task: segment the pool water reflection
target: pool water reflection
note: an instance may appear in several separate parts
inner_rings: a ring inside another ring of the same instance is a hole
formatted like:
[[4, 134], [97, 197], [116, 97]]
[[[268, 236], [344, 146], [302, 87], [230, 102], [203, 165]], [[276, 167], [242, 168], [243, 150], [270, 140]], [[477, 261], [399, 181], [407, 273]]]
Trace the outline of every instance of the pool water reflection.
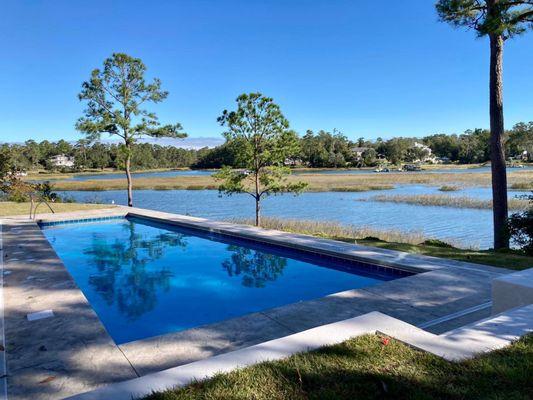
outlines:
[[190, 328], [282, 305], [323, 296], [340, 291], [368, 286], [407, 275], [400, 271], [378, 269], [369, 265], [326, 258], [321, 259], [309, 254], [226, 237], [157, 224], [137, 219], [116, 219], [106, 221], [57, 225], [43, 228], [44, 233], [112, 337], [118, 344]]

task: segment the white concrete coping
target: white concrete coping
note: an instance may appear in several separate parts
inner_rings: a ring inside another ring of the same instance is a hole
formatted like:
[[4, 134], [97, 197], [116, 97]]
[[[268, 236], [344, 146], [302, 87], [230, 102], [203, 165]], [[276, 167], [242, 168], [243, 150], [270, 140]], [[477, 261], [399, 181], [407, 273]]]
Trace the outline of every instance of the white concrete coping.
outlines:
[[325, 346], [337, 344], [356, 336], [378, 332], [395, 338], [416, 348], [427, 351], [451, 361], [456, 361], [471, 357], [481, 352], [502, 348], [533, 329], [533, 305], [520, 309], [512, 310], [495, 318], [490, 318], [438, 336], [427, 332], [407, 323], [378, 312], [373, 312], [360, 316], [331, 324], [325, 325], [242, 349], [119, 383], [114, 384], [68, 398], [74, 400], [102, 400], [106, 399], [129, 400], [147, 395], [153, 392], [184, 386], [192, 382], [212, 377], [218, 373], [223, 373], [262, 362], [282, 359], [297, 353], [309, 351]]
[[533, 303], [533, 268], [528, 269], [504, 275], [494, 279], [492, 282], [493, 314], [497, 314], [509, 309]]

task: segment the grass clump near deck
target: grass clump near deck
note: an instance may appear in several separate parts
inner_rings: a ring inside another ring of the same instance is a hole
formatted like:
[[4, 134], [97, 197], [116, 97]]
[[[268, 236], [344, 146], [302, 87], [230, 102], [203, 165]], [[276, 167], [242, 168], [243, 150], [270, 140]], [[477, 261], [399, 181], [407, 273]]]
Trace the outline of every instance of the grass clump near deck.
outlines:
[[[372, 201], [410, 204], [422, 206], [434, 206], [460, 208], [483, 209], [492, 209], [492, 200], [486, 200], [462, 196], [432, 195], [378, 195], [365, 199], [361, 199], [358, 201]], [[508, 205], [510, 210], [524, 210], [528, 208], [529, 204], [528, 200], [513, 198], [508, 199]]]
[[[50, 203], [51, 206], [55, 213], [64, 212], [68, 212], [88, 210], [111, 208], [115, 206], [111, 205], [95, 204], [65, 203]], [[15, 202], [0, 202], [0, 216], [4, 217], [12, 215], [29, 215], [30, 203], [26, 202], [19, 203]], [[37, 210], [37, 214], [51, 213], [50, 209], [45, 204], [41, 204]]]
[[[408, 232], [379, 230], [374, 228], [364, 227], [345, 226], [337, 223], [273, 218], [263, 218], [261, 224], [264, 228], [311, 235], [351, 243], [356, 243], [362, 245], [436, 257], [481, 264], [517, 270], [527, 269], [533, 267], [533, 257], [526, 256], [517, 251], [496, 252], [491, 250], [466, 249], [458, 248], [459, 244], [452, 241], [435, 241], [434, 239], [425, 237], [421, 232]], [[252, 225], [254, 221], [248, 220], [234, 220], [233, 222]]]
[[401, 400], [444, 399], [530, 399], [533, 392], [533, 336], [528, 336], [502, 350], [495, 351], [461, 363], [450, 363], [436, 356], [413, 349], [395, 340], [387, 341], [377, 335], [365, 335], [345, 342], [306, 353], [296, 354], [282, 361], [267, 362], [219, 375], [205, 381], [193, 383], [183, 388], [150, 395], [146, 400], [243, 399], [265, 400], [284, 399], [356, 399], [360, 400], [389, 399]]

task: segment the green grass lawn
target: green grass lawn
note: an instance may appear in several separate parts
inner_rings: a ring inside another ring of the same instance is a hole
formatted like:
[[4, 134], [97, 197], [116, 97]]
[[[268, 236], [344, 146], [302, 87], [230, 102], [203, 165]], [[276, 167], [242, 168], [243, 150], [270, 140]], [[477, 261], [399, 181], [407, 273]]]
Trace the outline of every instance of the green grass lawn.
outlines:
[[516, 270], [521, 270], [533, 267], [533, 257], [526, 256], [518, 252], [509, 251], [507, 252], [497, 252], [490, 250], [468, 250], [428, 245], [424, 244], [413, 245], [411, 244], [385, 242], [373, 239], [359, 239], [357, 243], [363, 245], [425, 255], [436, 257], [445, 258], [505, 268]]
[[194, 383], [184, 388], [155, 394], [146, 398], [152, 400], [205, 399], [303, 399], [469, 399], [531, 399], [533, 395], [533, 336], [526, 337], [505, 349], [486, 354], [474, 359], [458, 363], [451, 363], [430, 354], [415, 350], [394, 340], [385, 345], [378, 335], [368, 335], [349, 340], [341, 344], [306, 353], [298, 354], [281, 361], [263, 363], [226, 374], [222, 374], [203, 382]]
[[[69, 203], [52, 203], [51, 206], [55, 213], [99, 209], [115, 207], [113, 205], [93, 204]], [[15, 202], [0, 202], [0, 216], [21, 215], [29, 215], [30, 203], [28, 202], [19, 203]], [[51, 213], [50, 209], [45, 204], [41, 204], [37, 210], [37, 214], [46, 213]]]

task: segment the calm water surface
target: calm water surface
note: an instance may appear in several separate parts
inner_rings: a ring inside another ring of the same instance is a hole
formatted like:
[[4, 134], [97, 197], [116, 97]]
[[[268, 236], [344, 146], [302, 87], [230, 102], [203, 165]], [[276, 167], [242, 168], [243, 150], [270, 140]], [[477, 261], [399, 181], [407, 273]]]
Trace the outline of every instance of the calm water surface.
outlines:
[[[385, 229], [420, 232], [430, 237], [458, 241], [465, 246], [490, 247], [492, 242], [492, 215], [490, 210], [464, 209], [366, 201], [359, 201], [380, 194], [443, 194], [433, 187], [410, 185], [406, 185], [390, 190], [357, 193], [337, 192], [304, 193], [299, 196], [288, 195], [272, 196], [263, 201], [263, 212], [265, 216], [326, 221]], [[219, 196], [217, 191], [211, 190], [188, 191], [182, 190], [157, 191], [153, 190], [139, 190], [134, 193], [134, 203], [138, 207], [221, 220], [235, 218], [252, 218], [254, 214], [254, 204], [249, 195]], [[90, 192], [83, 191], [62, 193], [81, 202], [94, 202], [126, 204], [126, 191]], [[455, 192], [444, 193], [453, 196], [466, 196], [487, 199], [491, 196], [490, 188], [470, 188]], [[509, 192], [510, 197], [524, 192]]]
[[118, 344], [190, 328], [298, 301], [307, 300], [350, 289], [370, 286], [406, 275], [376, 270], [362, 264], [313, 259], [309, 256], [255, 243], [245, 242], [137, 220], [117, 219], [109, 221], [81, 224], [66, 224], [43, 228], [46, 236], [113, 338]]
[[[208, 176], [213, 174], [215, 170], [171, 170], [173, 171], [145, 172], [133, 173], [133, 177], [143, 178], [156, 177], [196, 176]], [[316, 171], [310, 170], [295, 170], [294, 175], [307, 174], [324, 174], [328, 175], [333, 174], [377, 174], [371, 169], [321, 169]], [[391, 172], [385, 174], [404, 174], [431, 173], [473, 173], [490, 172], [490, 166], [471, 168], [461, 169], [444, 169], [425, 170], [418, 172]], [[125, 177], [125, 172], [116, 172], [118, 173], [102, 174], [78, 175], [65, 180], [71, 180], [75, 181], [120, 179]], [[507, 169], [510, 171], [531, 170], [533, 167], [528, 166], [521, 169]]]

